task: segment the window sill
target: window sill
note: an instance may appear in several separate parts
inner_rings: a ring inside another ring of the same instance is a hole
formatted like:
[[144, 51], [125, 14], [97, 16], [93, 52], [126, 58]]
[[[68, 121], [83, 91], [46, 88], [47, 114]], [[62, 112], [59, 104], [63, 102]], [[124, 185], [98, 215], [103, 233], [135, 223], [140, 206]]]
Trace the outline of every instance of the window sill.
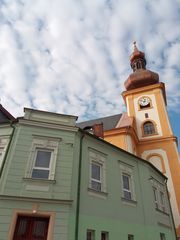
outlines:
[[107, 192], [99, 191], [96, 190], [92, 188], [88, 188], [88, 190], [89, 194], [96, 197], [100, 197], [106, 199], [108, 194]]
[[132, 199], [127, 199], [123, 197], [121, 197], [121, 199], [123, 202], [124, 203], [129, 205], [136, 206], [137, 205], [137, 201]]
[[157, 212], [159, 212], [165, 215], [169, 216], [169, 213], [166, 212], [158, 208], [155, 208]]
[[42, 179], [28, 178], [24, 177], [23, 180], [29, 182], [39, 182], [43, 183], [41, 182], [46, 183], [55, 184], [56, 182], [56, 180]]
[[142, 137], [150, 137], [160, 135], [156, 132], [152, 134], [144, 134], [143, 132]]

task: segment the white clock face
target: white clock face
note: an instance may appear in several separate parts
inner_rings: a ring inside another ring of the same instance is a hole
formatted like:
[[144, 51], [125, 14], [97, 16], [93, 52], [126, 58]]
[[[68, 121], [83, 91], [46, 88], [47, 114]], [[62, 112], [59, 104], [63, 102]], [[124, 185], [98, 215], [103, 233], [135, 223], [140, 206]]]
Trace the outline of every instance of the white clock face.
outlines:
[[150, 99], [147, 97], [143, 97], [139, 99], [139, 102], [140, 106], [146, 106], [150, 103]]

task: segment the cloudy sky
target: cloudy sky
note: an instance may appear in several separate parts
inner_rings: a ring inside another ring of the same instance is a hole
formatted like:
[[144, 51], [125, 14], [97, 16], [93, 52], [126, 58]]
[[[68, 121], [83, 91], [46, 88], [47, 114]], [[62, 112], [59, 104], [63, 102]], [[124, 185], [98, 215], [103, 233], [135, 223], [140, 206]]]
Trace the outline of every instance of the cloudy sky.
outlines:
[[129, 64], [129, 56], [133, 49], [132, 42], [136, 40], [139, 49], [145, 51], [148, 64], [147, 68], [159, 72], [160, 80], [166, 83], [166, 89], [168, 101], [168, 109], [176, 135], [180, 135], [177, 124], [180, 119], [180, 66], [179, 62], [180, 52], [180, 0], [60, 0], [0, 0], [0, 96], [2, 105], [14, 115], [19, 116], [23, 115], [23, 106], [79, 116], [79, 120], [90, 119], [118, 113], [126, 110], [120, 94], [124, 89], [124, 82], [131, 72]]

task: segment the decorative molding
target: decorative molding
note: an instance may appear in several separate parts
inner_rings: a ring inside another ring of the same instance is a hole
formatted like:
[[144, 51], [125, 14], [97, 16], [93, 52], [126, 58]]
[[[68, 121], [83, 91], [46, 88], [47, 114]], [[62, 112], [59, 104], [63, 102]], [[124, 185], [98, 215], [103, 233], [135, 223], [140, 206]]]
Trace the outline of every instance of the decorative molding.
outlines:
[[157, 211], [165, 215], [169, 216], [169, 213], [165, 211], [160, 210], [162, 209], [156, 208], [155, 207], [156, 211]]
[[103, 191], [98, 191], [89, 187], [88, 190], [89, 195], [96, 197], [99, 197], [105, 199], [107, 198], [108, 193]]
[[46, 135], [44, 135], [32, 134], [33, 137], [39, 139], [44, 139], [44, 138], [55, 141], [62, 141], [62, 138], [58, 137], [54, 137]]
[[[123, 165], [127, 166], [131, 168], [134, 168], [134, 166], [129, 164], [130, 163], [127, 163], [121, 160], [119, 160], [117, 161], [121, 164], [125, 164]], [[122, 170], [121, 166], [120, 167]]]
[[44, 198], [40, 198], [36, 197], [37, 198], [29, 197], [25, 197], [21, 196], [21, 197], [16, 196], [4, 195], [0, 195], [0, 199], [2, 200], [6, 200], [21, 201], [29, 202], [29, 201], [33, 202], [48, 203], [58, 204], [71, 205], [73, 202], [73, 200], [63, 199], [51, 199], [53, 198], [48, 199]]
[[137, 205], [137, 201], [132, 199], [130, 200], [131, 199], [127, 199], [123, 197], [121, 197], [122, 202], [128, 205], [135, 206]]
[[161, 222], [157, 222], [158, 225], [164, 227], [171, 229], [173, 228], [169, 225], [165, 224]]
[[23, 119], [19, 119], [19, 125], [23, 125], [35, 127], [39, 127], [46, 128], [55, 129], [69, 131], [73, 132], [77, 132], [79, 129], [78, 127], [65, 125], [56, 124], [52, 123], [54, 124], [44, 122], [40, 122], [31, 120]]
[[47, 240], [49, 240], [53, 239], [53, 233], [55, 222], [55, 217], [56, 213], [55, 212], [39, 211], [37, 204], [33, 204], [32, 209], [33, 210], [17, 209], [14, 210], [8, 235], [8, 240], [12, 240], [14, 239], [13, 237], [18, 216], [24, 216], [43, 217], [47, 217], [49, 218], [49, 222], [48, 231]]
[[41, 183], [45, 184], [43, 183], [48, 184], [55, 184], [56, 182], [56, 180], [44, 179], [39, 179], [29, 178], [23, 177], [23, 180], [25, 181], [32, 182]]

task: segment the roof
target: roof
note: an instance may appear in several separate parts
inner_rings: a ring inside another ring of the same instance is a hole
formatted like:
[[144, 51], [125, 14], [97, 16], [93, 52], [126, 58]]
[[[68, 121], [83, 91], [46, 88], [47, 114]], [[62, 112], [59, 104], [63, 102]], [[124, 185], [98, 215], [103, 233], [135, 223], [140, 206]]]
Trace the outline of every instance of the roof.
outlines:
[[3, 107], [0, 103], [0, 123], [14, 122], [16, 119]]
[[97, 140], [98, 141], [102, 142], [121, 152], [125, 152], [124, 153], [137, 159], [137, 160], [142, 162], [149, 166], [157, 172], [165, 179], [167, 180], [168, 178], [158, 169], [150, 162], [140, 157], [138, 157], [138, 156], [123, 149], [101, 138], [100, 138], [93, 134], [91, 134], [88, 132], [84, 130], [80, 129], [79, 130], [79, 131], [82, 135], [91, 137]]
[[116, 124], [116, 128], [121, 128], [126, 127], [133, 126], [133, 117], [130, 117], [126, 114], [128, 113], [123, 113], [121, 118], [117, 125]]
[[122, 114], [116, 114], [118, 115], [114, 115], [101, 118], [91, 120], [83, 122], [77, 123], [76, 126], [82, 129], [86, 128], [87, 127], [91, 127], [95, 124], [98, 124], [103, 123], [103, 127], [104, 131], [116, 128], [117, 125], [122, 116]]

